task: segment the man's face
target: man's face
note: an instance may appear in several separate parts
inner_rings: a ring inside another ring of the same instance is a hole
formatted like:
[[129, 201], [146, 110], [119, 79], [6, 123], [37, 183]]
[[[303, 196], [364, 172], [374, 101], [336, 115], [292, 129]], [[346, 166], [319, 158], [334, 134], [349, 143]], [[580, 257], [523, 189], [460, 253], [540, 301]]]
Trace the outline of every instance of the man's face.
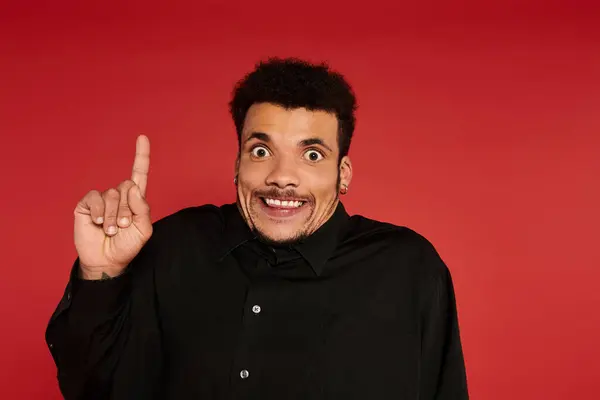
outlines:
[[352, 173], [349, 157], [345, 157], [338, 163], [339, 153], [337, 137], [338, 123], [335, 114], [319, 111], [309, 111], [303, 108], [288, 110], [274, 104], [260, 103], [252, 106], [247, 113], [241, 138], [241, 147], [237, 164], [238, 186], [238, 205], [249, 227], [267, 241], [275, 243], [291, 243], [310, 235], [329, 219], [337, 205], [340, 184], [349, 185]]

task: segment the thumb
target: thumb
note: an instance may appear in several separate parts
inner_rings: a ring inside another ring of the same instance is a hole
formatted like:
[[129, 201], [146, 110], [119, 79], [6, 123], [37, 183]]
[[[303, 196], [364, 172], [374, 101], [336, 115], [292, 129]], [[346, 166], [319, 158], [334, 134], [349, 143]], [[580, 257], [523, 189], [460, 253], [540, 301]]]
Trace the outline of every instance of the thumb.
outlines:
[[140, 189], [137, 185], [133, 185], [128, 192], [128, 204], [131, 211], [133, 215], [133, 221], [143, 233], [151, 232], [151, 228], [150, 209], [149, 205], [143, 197], [142, 197]]

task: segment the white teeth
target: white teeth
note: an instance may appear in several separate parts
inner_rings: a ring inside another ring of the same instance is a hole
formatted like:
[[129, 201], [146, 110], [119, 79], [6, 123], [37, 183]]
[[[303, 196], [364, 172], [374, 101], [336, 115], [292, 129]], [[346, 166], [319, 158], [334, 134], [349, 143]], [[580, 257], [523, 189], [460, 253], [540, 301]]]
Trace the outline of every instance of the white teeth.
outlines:
[[268, 205], [273, 206], [279, 207], [294, 208], [300, 207], [303, 203], [302, 201], [281, 201], [276, 199], [272, 199], [266, 198], [265, 201]]

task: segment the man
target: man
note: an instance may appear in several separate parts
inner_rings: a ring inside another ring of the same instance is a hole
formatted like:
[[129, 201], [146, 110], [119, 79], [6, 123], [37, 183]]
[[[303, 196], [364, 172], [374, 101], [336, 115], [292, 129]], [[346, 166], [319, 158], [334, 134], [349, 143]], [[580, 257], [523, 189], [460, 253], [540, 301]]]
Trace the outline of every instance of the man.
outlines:
[[146, 197], [150, 148], [147, 136], [138, 137], [132, 178], [105, 192], [91, 191], [76, 205], [74, 234], [77, 256], [66, 291], [47, 328], [46, 339], [58, 370], [59, 386], [66, 399], [424, 399], [468, 399], [467, 388], [452, 281], [447, 268], [427, 239], [407, 228], [348, 214], [338, 196], [348, 193], [353, 169], [348, 153], [355, 123], [356, 98], [344, 78], [324, 65], [316, 65], [295, 59], [272, 59], [261, 63], [237, 84], [230, 107], [239, 142], [235, 179], [237, 203], [186, 208], [152, 224]]

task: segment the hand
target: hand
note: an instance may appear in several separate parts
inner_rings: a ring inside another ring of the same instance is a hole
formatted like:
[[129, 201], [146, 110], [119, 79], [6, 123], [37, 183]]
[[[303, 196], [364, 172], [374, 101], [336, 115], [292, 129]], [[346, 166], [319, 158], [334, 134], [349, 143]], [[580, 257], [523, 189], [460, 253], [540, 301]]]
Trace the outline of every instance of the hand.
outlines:
[[139, 252], [152, 235], [152, 225], [149, 206], [145, 199], [149, 167], [150, 145], [148, 138], [141, 134], [137, 139], [135, 160], [133, 166], [131, 179], [123, 181], [115, 188], [111, 188], [101, 193], [96, 190], [89, 191], [79, 202], [74, 211], [74, 240], [79, 259], [81, 277], [85, 279], [104, 279], [121, 274], [127, 266]]

